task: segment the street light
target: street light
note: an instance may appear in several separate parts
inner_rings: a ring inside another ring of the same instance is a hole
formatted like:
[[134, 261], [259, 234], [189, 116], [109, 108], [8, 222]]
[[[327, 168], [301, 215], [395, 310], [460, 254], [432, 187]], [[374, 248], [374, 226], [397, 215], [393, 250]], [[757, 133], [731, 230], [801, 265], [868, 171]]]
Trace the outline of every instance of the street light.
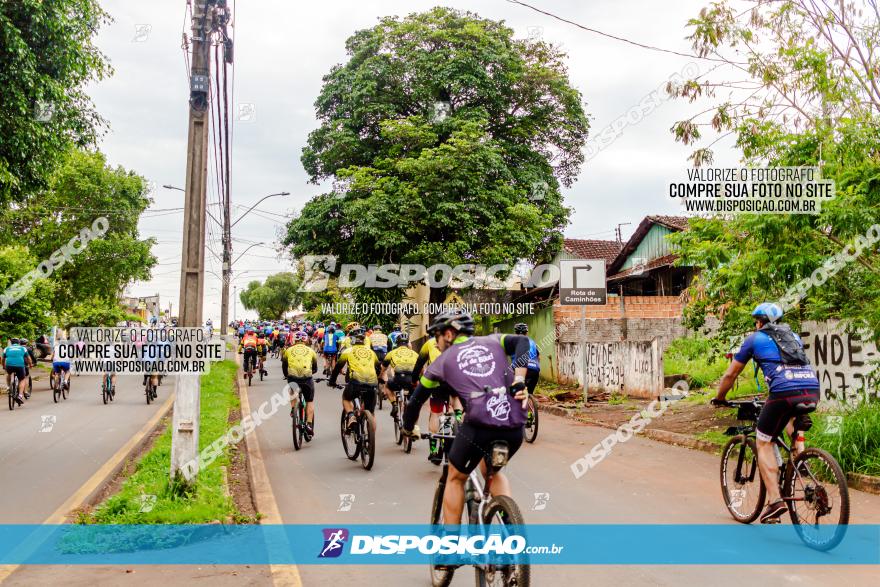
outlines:
[[291, 194], [285, 191], [286, 192], [282, 192], [270, 194], [264, 197], [259, 200], [254, 204], [237, 219], [230, 225], [230, 228], [236, 224], [257, 206], [262, 202], [267, 199], [276, 196], [286, 196]]
[[[185, 190], [181, 188], [168, 184], [161, 186], [166, 189], [180, 191], [185, 193]], [[205, 211], [217, 225], [222, 227], [222, 223], [213, 216], [208, 208], [206, 207]]]

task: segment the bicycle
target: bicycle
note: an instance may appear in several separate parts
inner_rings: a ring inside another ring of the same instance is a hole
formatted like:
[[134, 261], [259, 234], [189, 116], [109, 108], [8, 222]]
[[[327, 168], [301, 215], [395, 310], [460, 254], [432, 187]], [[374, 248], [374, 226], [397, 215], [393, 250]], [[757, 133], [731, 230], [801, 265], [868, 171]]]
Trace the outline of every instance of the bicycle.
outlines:
[[153, 400], [157, 399], [157, 386], [152, 383], [153, 377], [148, 375], [146, 379], [145, 390], [146, 402], [149, 406]]
[[253, 360], [249, 360], [246, 354], [244, 358], [246, 367], [245, 372], [245, 377], [248, 382], [248, 386], [252, 386], [253, 372], [253, 367], [256, 360], [255, 356]]
[[54, 403], [59, 403], [60, 399], [67, 399], [69, 391], [69, 381], [65, 382], [62, 373], [53, 371], [50, 375], [50, 386], [53, 392], [53, 397]]
[[[793, 458], [794, 441], [787, 445], [780, 434], [774, 441], [774, 448], [779, 466], [779, 478], [780, 494], [788, 509], [791, 521], [799, 537], [808, 547], [823, 551], [831, 550], [839, 544], [846, 534], [850, 507], [846, 476], [837, 462], [827, 451], [814, 447], [806, 448]], [[755, 437], [756, 423], [765, 401], [758, 399], [717, 402], [717, 405], [737, 408], [737, 418], [745, 424], [729, 428], [727, 433], [733, 435], [722, 451], [720, 475], [722, 495], [729, 513], [737, 522], [748, 524], [758, 518], [766, 500], [766, 488], [759, 474]], [[796, 405], [793, 436], [812, 427], [807, 414], [815, 410], [815, 403], [803, 403]], [[828, 520], [833, 526], [833, 534], [825, 540], [819, 529], [822, 518], [833, 515], [837, 511], [836, 520]], [[815, 528], [815, 537], [807, 532]], [[786, 452], [784, 460], [780, 451]], [[755, 492], [751, 499], [745, 499]]]
[[538, 409], [536, 400], [534, 398], [533, 394], [529, 394], [527, 402], [527, 418], [525, 426], [525, 431], [524, 440], [529, 443], [534, 443], [537, 437], [539, 424]]
[[109, 373], [105, 373], [102, 382], [102, 395], [103, 403], [106, 405], [109, 401], [113, 401], [115, 397], [115, 387], [112, 383], [112, 379]]
[[13, 373], [11, 377], [11, 383], [8, 389], [8, 396], [9, 410], [13, 411], [16, 407], [18, 391], [20, 382], [17, 374]]
[[292, 385], [296, 385], [297, 405], [292, 414], [292, 431], [293, 443], [295, 450], [299, 450], [303, 446], [304, 442], [309, 442], [313, 439], [314, 425], [310, 433], [307, 423], [307, 402], [301, 387], [292, 382], [288, 382], [288, 388]]
[[[486, 471], [485, 484], [478, 467], [471, 472], [465, 485], [465, 503], [469, 526], [479, 528], [479, 533], [485, 535], [494, 534], [509, 535], [505, 528], [511, 526], [518, 527], [518, 535], [523, 535], [524, 519], [516, 502], [509, 496], [493, 496], [490, 491], [493, 477], [507, 464], [509, 448], [505, 441], [496, 441], [492, 446], [490, 453], [484, 456]], [[526, 556], [517, 556], [518, 561], [511, 564], [493, 564], [485, 561], [474, 563], [476, 586], [497, 585], [525, 587], [530, 586], [530, 567]], [[457, 432], [457, 421], [453, 418], [454, 429], [451, 433], [420, 433], [421, 439], [433, 439], [442, 443], [442, 471], [432, 503], [431, 524], [436, 527], [443, 525], [443, 500], [448, 474], [448, 451]], [[437, 587], [447, 587], [452, 581], [456, 565], [439, 565], [433, 562], [430, 567], [432, 586]], [[489, 528], [494, 523], [501, 526], [501, 530]]]
[[[399, 389], [394, 392], [396, 397], [398, 409], [397, 413], [393, 419], [393, 423], [395, 442], [398, 445], [403, 445], [405, 453], [410, 453], [412, 448], [412, 440], [403, 434], [403, 414], [405, 406], [409, 393], [405, 394], [403, 389]], [[411, 393], [411, 390], [407, 389], [406, 391]]]
[[[347, 458], [353, 461], [360, 457], [362, 467], [366, 470], [370, 470], [374, 464], [375, 454], [376, 424], [374, 416], [370, 411], [363, 408], [359, 393], [353, 400], [353, 412], [356, 418], [356, 425], [353, 430], [348, 425], [348, 415], [343, 408], [341, 418], [341, 435], [343, 447]], [[335, 389], [342, 389], [344, 387], [336, 384]]]

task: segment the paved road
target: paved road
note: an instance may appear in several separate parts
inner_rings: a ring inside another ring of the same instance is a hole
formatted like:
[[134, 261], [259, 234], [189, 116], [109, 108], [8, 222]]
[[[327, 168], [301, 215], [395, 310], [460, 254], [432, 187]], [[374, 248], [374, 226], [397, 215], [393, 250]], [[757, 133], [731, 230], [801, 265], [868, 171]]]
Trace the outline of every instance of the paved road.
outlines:
[[0, 412], [0, 436], [4, 450], [0, 454], [0, 495], [15, 496], [14, 506], [0, 509], [0, 523], [41, 523], [73, 494], [122, 446], [141, 429], [173, 390], [173, 378], [167, 378], [159, 390], [159, 403], [146, 404], [140, 376], [119, 376], [115, 402], [103, 405], [100, 393], [100, 376], [72, 376], [69, 398], [56, 404], [48, 387], [48, 376], [44, 374], [34, 385], [34, 394], [22, 407], [9, 411], [6, 405], [5, 378], [3, 382], [3, 408]]
[[[593, 471], [576, 481], [570, 471], [569, 465], [607, 435], [609, 431], [542, 414], [541, 435], [535, 445], [525, 445], [506, 469], [527, 523], [733, 523], [722, 506], [717, 478], [718, 457], [639, 438], [619, 446]], [[388, 408], [378, 414], [378, 442], [375, 467], [369, 472], [345, 458], [338, 434], [341, 392], [318, 383], [316, 397], [316, 438], [296, 454], [292, 448], [289, 418], [281, 410], [256, 431], [283, 523], [357, 524], [362, 523], [426, 523], [439, 469], [426, 461], [426, 443], [417, 444], [413, 454], [406, 455], [394, 443]], [[584, 584], [586, 577], [591, 585], [822, 585], [877, 585], [877, 568], [851, 568], [771, 566], [756, 567], [668, 566], [533, 566], [534, 585]], [[369, 585], [429, 585], [427, 569], [420, 566], [327, 566], [301, 565], [298, 569], [306, 586], [352, 581]], [[853, 491], [853, 522], [880, 523], [880, 497]], [[280, 366], [273, 362], [266, 382], [255, 381], [248, 391], [252, 411], [281, 387]], [[459, 569], [453, 585], [473, 584], [472, 569]], [[545, 510], [534, 510], [534, 493], [550, 493]], [[340, 494], [355, 495], [350, 511], [340, 511]], [[426, 412], [420, 426], [426, 430]]]

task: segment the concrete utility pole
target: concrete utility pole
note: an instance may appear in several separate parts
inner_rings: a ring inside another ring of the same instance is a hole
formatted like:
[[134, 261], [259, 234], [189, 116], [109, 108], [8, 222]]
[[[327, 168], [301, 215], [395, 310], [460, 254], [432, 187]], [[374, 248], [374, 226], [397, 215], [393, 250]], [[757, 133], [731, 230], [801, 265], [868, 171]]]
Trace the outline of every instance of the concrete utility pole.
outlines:
[[[201, 327], [204, 289], [206, 220], [207, 204], [206, 200], [208, 149], [210, 70], [209, 52], [212, 33], [227, 24], [226, 0], [192, 0], [192, 52], [190, 78], [189, 115], [180, 292], [179, 327]], [[196, 374], [178, 375], [172, 426], [172, 445], [170, 469], [171, 478], [193, 483], [199, 467], [192, 465], [198, 462], [200, 403], [200, 377]]]

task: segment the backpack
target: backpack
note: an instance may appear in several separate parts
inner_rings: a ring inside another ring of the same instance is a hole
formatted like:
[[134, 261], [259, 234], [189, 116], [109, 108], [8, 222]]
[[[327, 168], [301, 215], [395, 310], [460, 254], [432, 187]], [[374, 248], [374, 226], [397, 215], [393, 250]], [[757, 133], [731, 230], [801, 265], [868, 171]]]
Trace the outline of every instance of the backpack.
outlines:
[[776, 344], [779, 349], [783, 365], [804, 366], [809, 364], [808, 360], [801, 341], [794, 333], [789, 325], [785, 324], [775, 324], [769, 323], [759, 330], [768, 335]]

